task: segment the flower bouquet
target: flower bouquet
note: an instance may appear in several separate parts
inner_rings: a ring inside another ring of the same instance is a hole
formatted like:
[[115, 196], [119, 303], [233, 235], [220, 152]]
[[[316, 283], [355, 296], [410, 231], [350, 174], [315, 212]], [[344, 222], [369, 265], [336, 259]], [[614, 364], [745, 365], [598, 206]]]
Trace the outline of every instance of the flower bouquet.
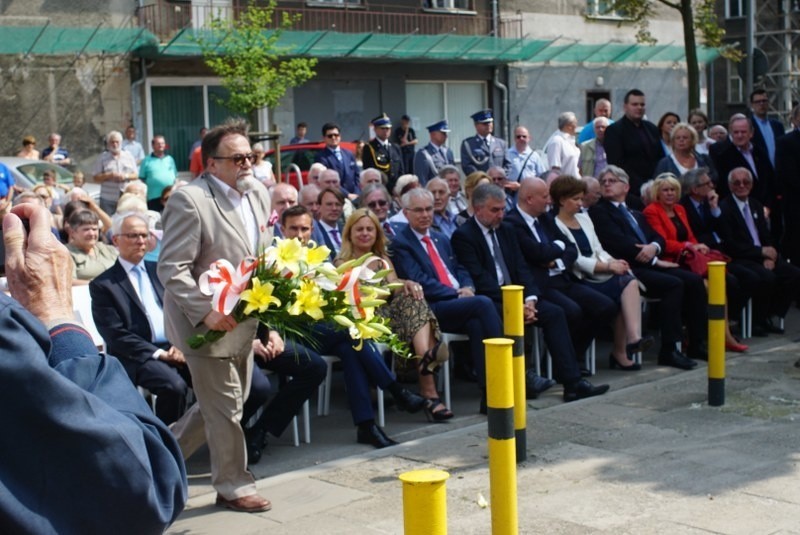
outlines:
[[[368, 254], [336, 267], [328, 261], [330, 250], [313, 242], [303, 245], [297, 238], [283, 239], [276, 237], [274, 243], [257, 257], [246, 257], [236, 268], [226, 259], [217, 260], [198, 280], [201, 293], [212, 296], [212, 308], [226, 315], [231, 314], [238, 323], [248, 318], [254, 318], [282, 335], [302, 342], [313, 347], [312, 326], [314, 322], [329, 320], [342, 329], [347, 329], [356, 349], [360, 350], [365, 340], [371, 340], [388, 345], [393, 352], [406, 357], [410, 350], [390, 329], [388, 319], [375, 314], [375, 310], [386, 303], [386, 299], [398, 284], [386, 283], [385, 278], [390, 271], [384, 259]], [[188, 340], [189, 346], [194, 349], [223, 338], [225, 331], [210, 330], [205, 335], [195, 335]], [[376, 272], [366, 266], [378, 261], [384, 268]]]

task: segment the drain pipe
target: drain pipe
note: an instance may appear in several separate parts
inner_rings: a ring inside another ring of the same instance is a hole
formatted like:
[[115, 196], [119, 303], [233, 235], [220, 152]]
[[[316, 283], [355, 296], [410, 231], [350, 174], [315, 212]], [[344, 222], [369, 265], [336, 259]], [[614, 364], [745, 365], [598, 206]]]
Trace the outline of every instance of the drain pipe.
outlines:
[[[500, 116], [503, 122], [503, 137], [510, 144], [509, 104], [508, 101], [508, 88], [500, 80], [500, 67], [495, 67], [493, 73], [493, 86], [501, 92], [501, 105]], [[498, 0], [492, 0], [492, 34], [495, 38], [499, 38], [498, 31], [499, 23]]]
[[509, 103], [507, 86], [500, 81], [500, 67], [494, 67], [493, 83], [495, 88], [499, 90], [502, 96], [501, 99], [501, 115], [503, 122], [503, 138], [509, 143], [511, 143], [510, 138]]

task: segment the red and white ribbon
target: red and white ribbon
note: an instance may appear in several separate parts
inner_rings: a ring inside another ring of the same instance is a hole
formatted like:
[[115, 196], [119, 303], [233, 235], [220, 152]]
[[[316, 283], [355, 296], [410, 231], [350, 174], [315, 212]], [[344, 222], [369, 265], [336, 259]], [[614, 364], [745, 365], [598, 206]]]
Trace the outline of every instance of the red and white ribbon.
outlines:
[[201, 274], [198, 282], [200, 291], [206, 295], [212, 295], [212, 309], [226, 315], [230, 314], [238, 302], [241, 294], [246, 289], [258, 263], [255, 257], [246, 257], [235, 270], [229, 261], [222, 259], [212, 263], [209, 270]]
[[353, 314], [360, 319], [364, 319], [366, 315], [365, 311], [361, 306], [362, 299], [359, 285], [360, 281], [372, 281], [376, 272], [365, 266], [376, 260], [382, 265], [384, 269], [389, 269], [388, 261], [376, 256], [369, 258], [359, 266], [354, 267], [346, 271], [343, 275], [341, 281], [335, 290], [345, 292], [349, 304], [353, 307]]

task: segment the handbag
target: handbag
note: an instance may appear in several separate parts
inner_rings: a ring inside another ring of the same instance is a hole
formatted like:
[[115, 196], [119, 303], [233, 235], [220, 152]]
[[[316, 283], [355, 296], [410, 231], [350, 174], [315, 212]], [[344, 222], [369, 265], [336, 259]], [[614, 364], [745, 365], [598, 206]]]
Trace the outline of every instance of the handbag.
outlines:
[[706, 254], [695, 250], [689, 247], [685, 247], [682, 251], [679, 258], [679, 265], [688, 270], [705, 278], [708, 274], [708, 262], [721, 261], [727, 263], [731, 261], [731, 258], [717, 250], [711, 249]]

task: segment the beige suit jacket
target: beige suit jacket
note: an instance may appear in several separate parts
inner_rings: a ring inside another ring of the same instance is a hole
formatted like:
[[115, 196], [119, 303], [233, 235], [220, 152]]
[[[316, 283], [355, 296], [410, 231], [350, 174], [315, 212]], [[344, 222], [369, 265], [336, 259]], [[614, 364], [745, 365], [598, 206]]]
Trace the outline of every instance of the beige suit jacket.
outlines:
[[580, 145], [580, 156], [579, 165], [581, 176], [586, 177], [594, 176], [596, 149], [596, 138], [586, 141]]
[[170, 341], [187, 355], [223, 358], [250, 354], [257, 326], [257, 320], [247, 320], [216, 342], [197, 349], [190, 349], [186, 341], [192, 335], [203, 334], [208, 330], [202, 320], [211, 310], [211, 297], [201, 294], [198, 284], [199, 277], [215, 260], [226, 259], [236, 266], [248, 255], [256, 255], [272, 242], [272, 231], [267, 222], [271, 211], [269, 194], [261, 184], [254, 190], [247, 193], [258, 228], [258, 244], [255, 250], [249, 240], [240, 216], [223, 192], [206, 173], [176, 191], [171, 196], [162, 216], [164, 233], [158, 264], [158, 275], [164, 286], [164, 310], [166, 333]]

